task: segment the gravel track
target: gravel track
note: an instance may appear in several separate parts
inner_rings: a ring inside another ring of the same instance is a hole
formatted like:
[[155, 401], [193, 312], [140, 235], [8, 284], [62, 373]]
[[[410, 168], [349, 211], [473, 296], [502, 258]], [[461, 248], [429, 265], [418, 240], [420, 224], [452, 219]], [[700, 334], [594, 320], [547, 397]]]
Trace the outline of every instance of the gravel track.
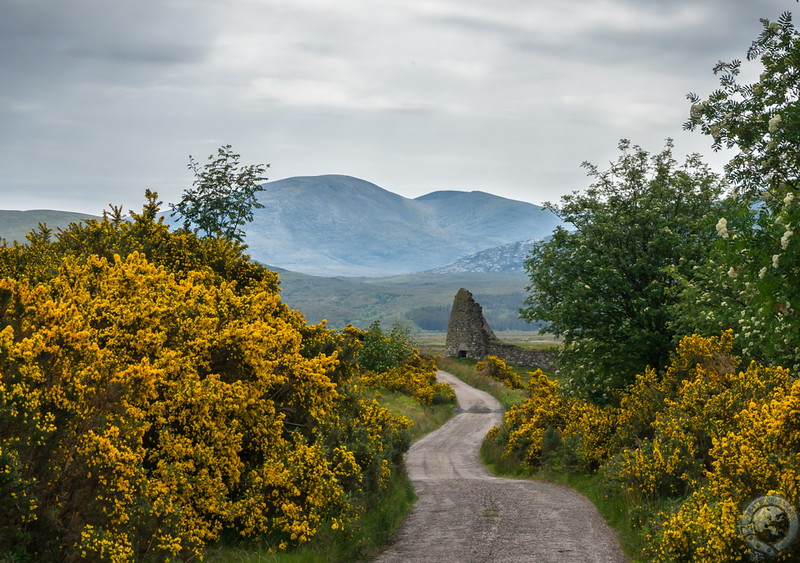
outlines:
[[477, 452], [486, 432], [502, 420], [502, 406], [491, 396], [464, 383], [450, 374], [439, 371], [439, 380], [449, 382], [455, 389], [459, 408], [456, 415], [438, 430], [415, 443], [407, 453], [406, 466], [419, 498], [389, 548], [375, 559], [376, 563], [419, 562], [525, 562], [550, 563], [622, 563], [626, 561], [615, 535], [588, 499], [571, 489], [543, 482], [492, 477], [478, 459]]

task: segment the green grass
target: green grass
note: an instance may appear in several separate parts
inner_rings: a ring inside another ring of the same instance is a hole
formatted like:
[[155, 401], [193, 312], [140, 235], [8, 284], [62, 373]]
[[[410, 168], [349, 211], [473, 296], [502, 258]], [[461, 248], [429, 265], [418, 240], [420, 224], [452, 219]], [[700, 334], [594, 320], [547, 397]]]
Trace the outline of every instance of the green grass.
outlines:
[[[512, 389], [500, 382], [480, 374], [475, 369], [476, 360], [461, 358], [440, 358], [436, 359], [439, 369], [449, 372], [470, 385], [486, 392], [495, 397], [502, 405], [505, 410], [514, 405], [522, 403], [526, 397], [524, 390]], [[510, 366], [518, 374], [523, 382], [527, 384], [530, 372], [534, 371], [539, 368], [531, 366]], [[551, 378], [555, 377], [551, 371], [543, 371]]]
[[489, 378], [478, 373], [474, 368], [476, 361], [474, 360], [459, 358], [437, 358], [437, 364], [440, 369], [448, 372], [454, 375], [466, 383], [474, 387], [484, 391], [495, 397], [502, 405], [506, 410], [512, 406], [523, 402], [525, 396], [523, 390], [511, 389], [500, 382]]
[[438, 428], [453, 416], [456, 403], [421, 405], [409, 397], [398, 392], [381, 389], [375, 394], [379, 403], [396, 415], [401, 415], [410, 419], [413, 424], [411, 431], [412, 440], [416, 440]]

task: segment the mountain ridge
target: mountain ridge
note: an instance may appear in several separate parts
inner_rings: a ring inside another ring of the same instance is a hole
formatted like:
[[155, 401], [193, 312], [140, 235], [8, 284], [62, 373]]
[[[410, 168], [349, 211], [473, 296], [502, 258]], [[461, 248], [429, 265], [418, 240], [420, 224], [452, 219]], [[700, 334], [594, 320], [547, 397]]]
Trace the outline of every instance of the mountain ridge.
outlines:
[[453, 190], [436, 191], [413, 199], [403, 197], [364, 180], [342, 175], [296, 177], [267, 183], [257, 197], [264, 208], [255, 210], [253, 222], [244, 227], [250, 254], [256, 260], [289, 270], [323, 276], [376, 277], [424, 271], [451, 263], [465, 256], [490, 248], [549, 235], [560, 220], [551, 212], [533, 204], [504, 198], [482, 191], [464, 192]]
[[40, 223], [45, 223], [47, 227], [55, 231], [60, 228], [66, 228], [70, 223], [84, 221], [90, 219], [100, 219], [100, 217], [83, 213], [43, 209], [33, 210], [0, 210], [0, 238], [4, 239], [10, 243], [15, 241], [26, 244], [26, 235], [32, 230], [37, 228]]
[[[253, 221], [243, 227], [249, 255], [256, 261], [284, 269], [318, 276], [379, 277], [427, 271], [445, 266], [482, 251], [549, 235], [560, 221], [552, 212], [534, 204], [508, 199], [483, 191], [439, 190], [411, 199], [392, 192], [368, 181], [344, 175], [322, 175], [293, 177], [266, 183], [257, 196], [263, 208], [253, 210]], [[95, 218], [91, 215], [42, 210], [28, 212], [0, 211], [0, 237], [23, 242], [25, 233], [43, 220], [50, 227], [63, 227], [71, 221]], [[180, 222], [166, 212], [163, 217], [168, 224], [176, 225]]]
[[464, 257], [452, 263], [426, 271], [425, 273], [436, 274], [475, 273], [490, 273], [494, 272], [511, 273], [524, 273], [524, 264], [533, 245], [541, 239], [531, 239], [515, 242], [481, 251]]

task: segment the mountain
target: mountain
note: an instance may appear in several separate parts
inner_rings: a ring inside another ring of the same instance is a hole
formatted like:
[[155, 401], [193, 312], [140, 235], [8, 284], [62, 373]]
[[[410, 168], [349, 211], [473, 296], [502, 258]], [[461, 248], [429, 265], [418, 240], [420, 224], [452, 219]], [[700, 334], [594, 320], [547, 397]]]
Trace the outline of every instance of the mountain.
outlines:
[[477, 273], [502, 272], [509, 273], [524, 273], [523, 265], [533, 244], [541, 239], [531, 239], [529, 240], [516, 242], [485, 250], [462, 258], [450, 264], [430, 270], [425, 273], [440, 274], [447, 274], [464, 272]]
[[0, 210], [0, 238], [4, 239], [9, 242], [17, 241], [23, 243], [27, 242], [25, 235], [33, 229], [37, 228], [40, 223], [44, 223], [54, 231], [59, 228], [64, 228], [73, 222], [78, 222], [93, 218], [97, 219], [100, 217], [79, 213], [50, 210], [31, 210], [27, 211], [5, 210]]
[[369, 182], [348, 176], [325, 175], [291, 178], [267, 183], [257, 197], [264, 208], [255, 210], [253, 222], [245, 226], [248, 251], [255, 260], [289, 270], [321, 276], [385, 276], [430, 270], [486, 249], [549, 235], [560, 220], [551, 212], [533, 204], [508, 199], [483, 192], [438, 191], [413, 199], [402, 197]]
[[[325, 175], [291, 178], [267, 183], [257, 197], [264, 208], [254, 210], [254, 220], [244, 227], [248, 252], [254, 260], [287, 270], [320, 276], [381, 277], [431, 270], [453, 263], [466, 256], [501, 247], [491, 253], [474, 258], [481, 266], [461, 264], [447, 271], [494, 271], [488, 266], [495, 261], [520, 261], [511, 255], [520, 252], [503, 246], [548, 236], [560, 221], [553, 213], [533, 204], [504, 198], [480, 191], [438, 191], [413, 199], [403, 197], [364, 180], [342, 175]], [[42, 222], [53, 228], [93, 217], [89, 215], [52, 211], [0, 211], [0, 237], [25, 242], [24, 234]], [[175, 220], [165, 213], [166, 222], [176, 224]], [[501, 266], [499, 271], [507, 271], [508, 266]]]

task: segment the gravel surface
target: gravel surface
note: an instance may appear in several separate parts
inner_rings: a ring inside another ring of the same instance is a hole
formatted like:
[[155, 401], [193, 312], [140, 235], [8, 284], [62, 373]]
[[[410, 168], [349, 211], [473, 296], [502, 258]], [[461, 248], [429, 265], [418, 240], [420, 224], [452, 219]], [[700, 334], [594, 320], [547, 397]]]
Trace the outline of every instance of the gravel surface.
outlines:
[[622, 563], [626, 561], [615, 535], [591, 503], [583, 496], [571, 489], [543, 482], [492, 477], [478, 459], [477, 452], [487, 431], [502, 421], [502, 407], [493, 397], [462, 382], [450, 374], [439, 371], [439, 380], [449, 382], [457, 392], [459, 409], [456, 415], [438, 430], [415, 443], [407, 454], [405, 462], [419, 498], [389, 548], [374, 560], [380, 563], [411, 562], [459, 562]]

